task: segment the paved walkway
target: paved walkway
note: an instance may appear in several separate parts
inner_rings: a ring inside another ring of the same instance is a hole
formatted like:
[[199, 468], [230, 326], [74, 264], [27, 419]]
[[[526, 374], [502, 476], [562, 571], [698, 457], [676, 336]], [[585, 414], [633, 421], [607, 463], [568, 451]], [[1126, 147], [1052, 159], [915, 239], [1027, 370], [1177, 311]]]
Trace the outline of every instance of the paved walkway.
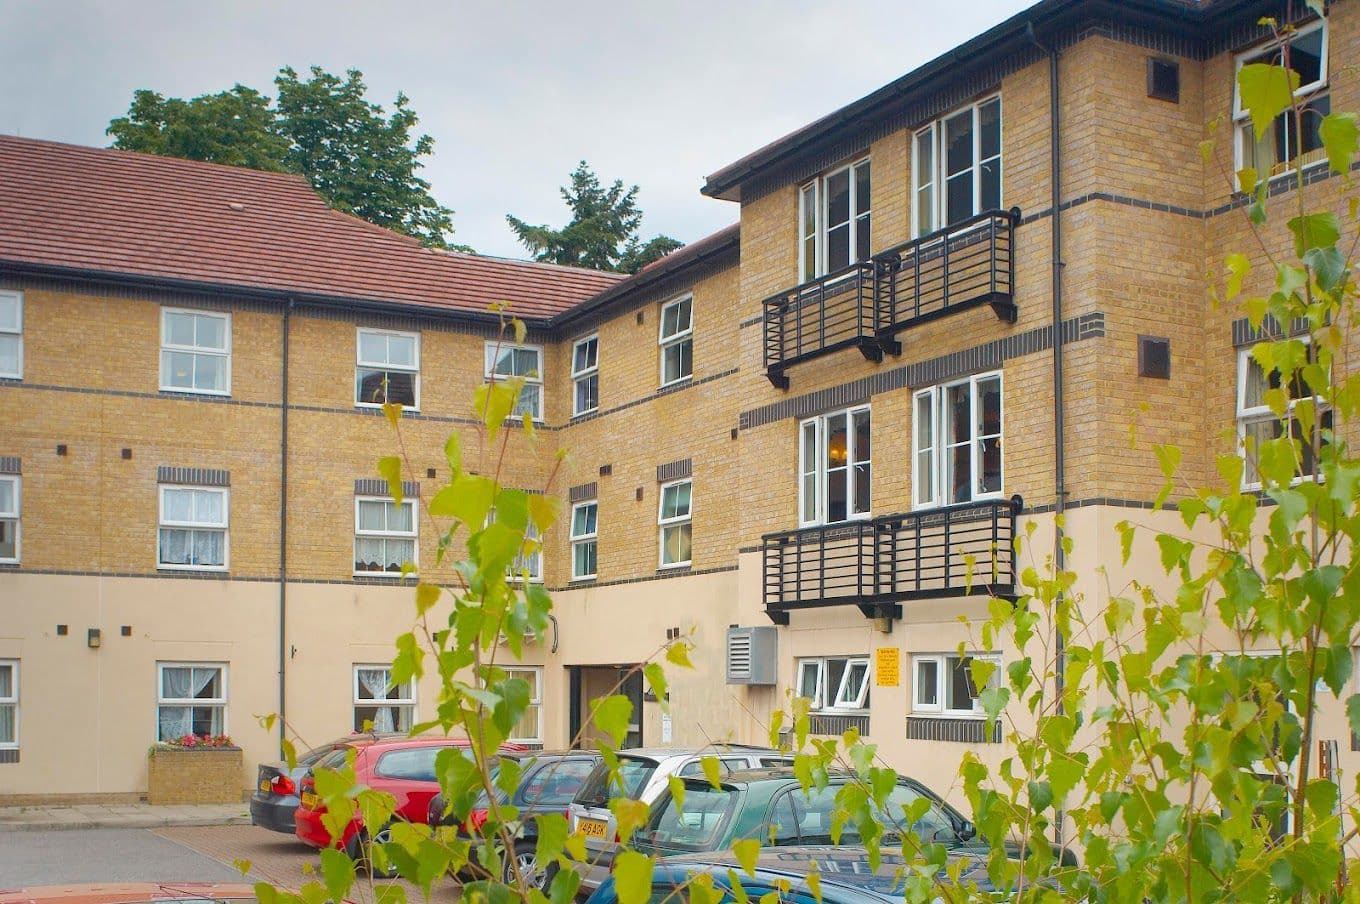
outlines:
[[106, 828], [153, 828], [171, 826], [205, 826], [249, 824], [250, 820], [247, 804], [164, 805], [154, 806], [149, 804], [0, 807], [0, 832], [11, 831]]

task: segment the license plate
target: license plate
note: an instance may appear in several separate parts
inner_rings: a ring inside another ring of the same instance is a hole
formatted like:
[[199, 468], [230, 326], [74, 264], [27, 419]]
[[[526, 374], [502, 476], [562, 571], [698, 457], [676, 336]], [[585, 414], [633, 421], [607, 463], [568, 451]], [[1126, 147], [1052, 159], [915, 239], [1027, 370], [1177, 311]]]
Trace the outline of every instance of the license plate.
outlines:
[[579, 820], [579, 827], [582, 834], [587, 837], [604, 839], [606, 836], [608, 822], [603, 821], [583, 818]]
[[263, 793], [268, 794], [270, 793], [270, 781], [267, 779], [262, 779], [259, 784], [260, 791]]
[[301, 796], [301, 804], [309, 809], [315, 809], [319, 803], [319, 797], [317, 794], [310, 792], [303, 792]]

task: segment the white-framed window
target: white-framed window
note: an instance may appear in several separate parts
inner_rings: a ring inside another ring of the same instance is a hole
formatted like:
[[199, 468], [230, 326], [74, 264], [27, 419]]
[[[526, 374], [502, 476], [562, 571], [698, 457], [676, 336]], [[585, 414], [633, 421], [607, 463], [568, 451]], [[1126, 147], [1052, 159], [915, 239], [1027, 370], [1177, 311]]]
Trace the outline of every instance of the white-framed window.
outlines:
[[597, 334], [574, 342], [572, 362], [572, 375], [574, 390], [573, 415], [578, 416], [597, 410], [599, 403], [598, 349], [599, 340]]
[[161, 347], [160, 390], [225, 396], [230, 394], [231, 370], [231, 314], [174, 308], [161, 308]]
[[393, 683], [390, 665], [364, 665], [356, 664], [353, 669], [353, 731], [364, 731], [367, 724], [375, 732], [409, 732], [415, 721], [415, 709], [416, 699], [414, 681], [410, 679], [401, 683]]
[[226, 707], [228, 698], [227, 665], [220, 663], [161, 662], [157, 664], [157, 741], [167, 741], [187, 736], [214, 736], [228, 734]]
[[991, 372], [917, 391], [913, 401], [913, 500], [916, 507], [946, 505], [1000, 497], [1003, 491], [1003, 401], [1001, 372]]
[[420, 337], [419, 333], [359, 328], [356, 337], [355, 405], [359, 407], [377, 407], [387, 403], [397, 403], [408, 409], [419, 410], [420, 356]]
[[693, 337], [692, 296], [686, 296], [664, 304], [661, 309], [659, 335], [660, 357], [660, 385], [664, 387], [693, 378]]
[[943, 116], [915, 133], [912, 171], [913, 223], [914, 235], [921, 236], [970, 218], [987, 210], [1000, 209], [1002, 205], [1002, 118], [1000, 95], [983, 99]]
[[868, 405], [829, 413], [802, 421], [799, 428], [799, 525], [827, 524], [869, 517], [871, 502], [871, 417]]
[[12, 659], [0, 660], [0, 749], [16, 749], [19, 745], [19, 661]]
[[160, 513], [158, 543], [158, 567], [162, 569], [195, 570], [227, 570], [229, 558], [229, 491], [224, 488], [161, 485], [160, 490]]
[[1000, 657], [993, 654], [960, 655], [956, 654], [913, 654], [911, 658], [912, 666], [912, 709], [913, 713], [958, 717], [983, 717], [985, 713], [979, 698], [980, 691], [973, 680], [971, 666], [975, 658], [993, 662], [997, 666], [987, 687], [999, 687], [1001, 676]]
[[523, 377], [525, 381], [522, 391], [512, 414], [517, 417], [527, 414], [535, 421], [543, 421], [543, 349], [537, 346], [517, 345], [489, 341], [485, 346], [485, 375], [487, 379], [495, 378]]
[[0, 475], [0, 563], [19, 563], [21, 554], [20, 530], [21, 526], [21, 478], [17, 475]]
[[1300, 84], [1294, 95], [1302, 109], [1301, 122], [1296, 124], [1292, 110], [1286, 110], [1273, 121], [1260, 140], [1256, 140], [1253, 123], [1241, 101], [1236, 73], [1249, 64], [1285, 65], [1283, 46], [1273, 41], [1238, 55], [1234, 72], [1234, 106], [1236, 168], [1254, 168], [1262, 179], [1292, 170], [1291, 162], [1316, 152], [1321, 160], [1322, 148], [1319, 127], [1324, 117], [1330, 113], [1330, 96], [1328, 88], [1328, 33], [1325, 20], [1320, 19], [1294, 32], [1289, 42], [1289, 68], [1298, 74]]
[[690, 565], [692, 557], [692, 481], [688, 479], [661, 484], [658, 521], [659, 527], [660, 567], [665, 568]]
[[0, 291], [0, 378], [13, 379], [22, 379], [23, 373], [23, 293], [15, 291]]
[[1277, 369], [1266, 375], [1259, 363], [1251, 356], [1250, 349], [1241, 349], [1238, 356], [1237, 422], [1240, 449], [1244, 459], [1243, 485], [1244, 489], [1260, 489], [1261, 479], [1257, 466], [1260, 444], [1286, 435], [1299, 442], [1295, 481], [1315, 478], [1317, 463], [1311, 435], [1306, 434], [1295, 413], [1298, 402], [1312, 398], [1320, 434], [1333, 428], [1333, 411], [1318, 397], [1314, 395], [1300, 371], [1296, 371], [1288, 389], [1289, 401], [1285, 418], [1278, 417], [1266, 402], [1266, 394], [1269, 390], [1282, 388], [1282, 377]]
[[537, 527], [531, 520], [526, 522], [524, 544], [512, 563], [507, 577], [511, 580], [539, 583], [543, 582], [541, 538]]
[[813, 711], [863, 710], [868, 707], [870, 667], [868, 657], [818, 657], [797, 660], [797, 695], [811, 700]]
[[542, 742], [542, 669], [535, 667], [506, 668], [507, 678], [518, 678], [523, 680], [529, 685], [529, 703], [521, 719], [513, 728], [507, 740], [511, 742], [536, 744]]
[[399, 504], [389, 497], [355, 497], [354, 575], [359, 576], [375, 576], [400, 577], [403, 563], [417, 564], [417, 524], [414, 500], [407, 498]]
[[597, 533], [598, 505], [596, 500], [573, 504], [570, 537], [572, 552], [572, 580], [579, 580], [595, 578], [597, 574]]
[[868, 157], [830, 171], [803, 185], [799, 192], [799, 251], [800, 283], [841, 270], [852, 264], [869, 258], [871, 238], [871, 165]]

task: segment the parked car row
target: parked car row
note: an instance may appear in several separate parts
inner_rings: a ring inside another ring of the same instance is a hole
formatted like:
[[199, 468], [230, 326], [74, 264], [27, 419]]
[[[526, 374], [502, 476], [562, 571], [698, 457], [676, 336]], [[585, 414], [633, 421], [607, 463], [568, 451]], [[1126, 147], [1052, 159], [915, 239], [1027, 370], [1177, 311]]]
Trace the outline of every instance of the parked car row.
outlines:
[[[615, 896], [610, 875], [621, 846], [610, 798], [631, 798], [649, 805], [649, 819], [628, 841], [633, 850], [664, 858], [654, 881], [659, 892], [696, 872], [710, 873], [719, 888], [726, 887], [732, 844], [743, 839], [759, 839], [763, 850], [753, 883], [742, 882], [749, 895], [764, 882], [774, 887], [811, 868], [820, 870], [824, 897], [835, 904], [892, 895], [898, 869], [870, 871], [854, 824], [844, 823], [833, 842], [837, 792], [853, 779], [849, 774], [832, 774], [827, 788], [804, 791], [787, 752], [762, 747], [721, 745], [699, 748], [643, 748], [619, 752], [615, 774], [591, 751], [533, 751], [518, 745], [502, 745], [494, 767], [514, 759], [522, 771], [514, 794], [498, 792], [496, 805], [515, 807], [514, 846], [503, 859], [503, 879], [510, 882], [516, 873], [545, 891], [557, 866], [536, 863], [538, 814], [562, 812], [585, 842], [586, 858], [575, 865], [581, 876], [581, 895], [593, 894], [597, 904], [611, 904]], [[436, 761], [442, 750], [471, 751], [466, 739], [369, 734], [340, 739], [306, 753], [292, 770], [278, 763], [262, 764], [251, 806], [252, 822], [277, 831], [291, 831], [310, 846], [341, 848], [360, 861], [367, 842], [387, 842], [391, 825], [368, 827], [357, 813], [337, 838], [324, 825], [325, 804], [315, 792], [314, 768], [342, 768], [352, 750], [358, 783], [393, 795], [396, 805], [394, 820], [452, 827], [462, 838], [475, 838], [486, 821], [492, 802], [484, 792], [462, 821], [448, 812], [436, 778]], [[944, 844], [954, 859], [968, 859], [963, 873], [973, 877], [988, 849], [972, 822], [919, 782], [900, 776], [879, 817], [885, 827], [884, 864], [894, 841], [910, 828], [923, 842]], [[929, 803], [910, 827], [896, 822], [923, 799]], [[713, 757], [721, 770], [716, 785], [704, 775], [704, 758]], [[827, 890], [827, 872], [844, 871], [844, 886]], [[671, 792], [672, 777], [683, 782], [683, 801]], [[1062, 851], [1063, 863], [1076, 863], [1070, 852]]]

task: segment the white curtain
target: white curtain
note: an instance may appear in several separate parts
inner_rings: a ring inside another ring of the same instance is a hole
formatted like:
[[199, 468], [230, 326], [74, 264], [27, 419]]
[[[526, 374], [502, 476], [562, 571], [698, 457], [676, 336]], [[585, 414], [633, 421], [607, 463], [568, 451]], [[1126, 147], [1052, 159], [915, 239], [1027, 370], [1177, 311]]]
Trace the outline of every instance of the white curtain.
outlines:
[[[386, 670], [370, 669], [361, 669], [359, 673], [359, 678], [364, 690], [376, 701], [385, 699], [388, 693], [390, 673]], [[378, 732], [390, 732], [394, 730], [397, 711], [395, 707], [379, 707], [375, 708], [373, 723], [374, 730]]]
[[[217, 674], [216, 669], [194, 669], [187, 667], [162, 668], [161, 675], [161, 695], [163, 699], [194, 699], [213, 681]], [[159, 740], [171, 740], [194, 732], [192, 705], [162, 705], [159, 709]]]

